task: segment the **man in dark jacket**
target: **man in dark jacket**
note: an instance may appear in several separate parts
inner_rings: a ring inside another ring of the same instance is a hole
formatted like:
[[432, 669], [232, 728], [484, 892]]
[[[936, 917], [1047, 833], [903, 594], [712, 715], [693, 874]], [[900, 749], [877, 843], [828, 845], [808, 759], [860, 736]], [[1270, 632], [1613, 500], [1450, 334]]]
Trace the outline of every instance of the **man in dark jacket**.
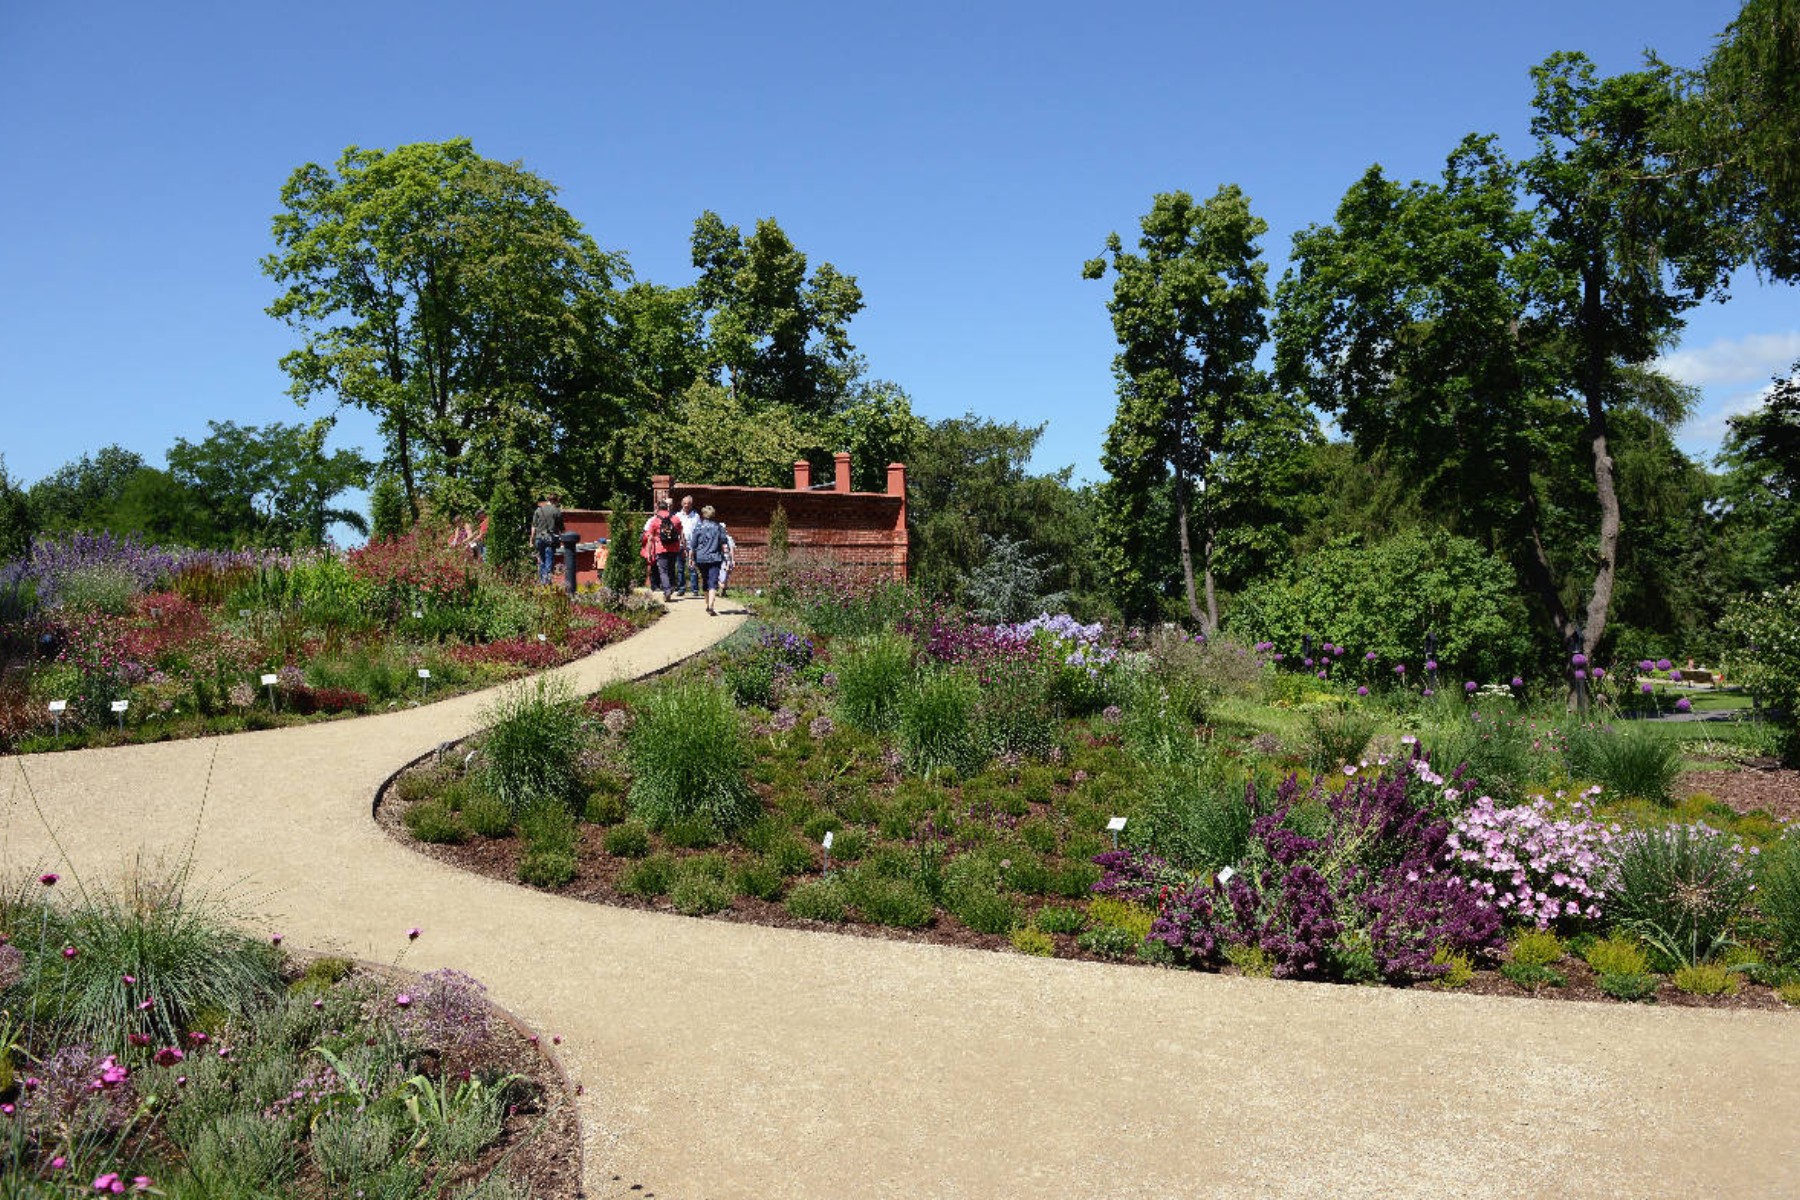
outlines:
[[539, 584], [550, 584], [553, 569], [557, 539], [564, 529], [563, 515], [558, 503], [560, 498], [556, 493], [546, 493], [540, 501], [532, 516], [531, 530], [534, 549], [537, 557]]

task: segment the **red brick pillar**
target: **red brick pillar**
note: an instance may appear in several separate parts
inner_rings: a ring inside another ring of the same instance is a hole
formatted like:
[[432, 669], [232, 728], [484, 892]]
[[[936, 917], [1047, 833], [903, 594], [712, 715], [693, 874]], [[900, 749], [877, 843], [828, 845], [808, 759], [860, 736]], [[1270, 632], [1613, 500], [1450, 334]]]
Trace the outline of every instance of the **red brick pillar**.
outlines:
[[851, 455], [847, 452], [841, 451], [834, 454], [835, 471], [834, 490], [839, 493], [848, 494], [851, 490]]
[[896, 577], [904, 581], [908, 574], [909, 544], [909, 532], [907, 526], [906, 486], [907, 480], [905, 464], [900, 463], [890, 463], [887, 468], [887, 479], [886, 494], [900, 498], [893, 536], [897, 549]]
[[651, 508], [652, 512], [660, 502], [669, 500], [672, 487], [672, 476], [665, 474], [653, 475], [651, 480], [652, 486]]
[[811, 472], [810, 463], [805, 460], [796, 460], [793, 465], [795, 490], [804, 492], [810, 490], [811, 484]]

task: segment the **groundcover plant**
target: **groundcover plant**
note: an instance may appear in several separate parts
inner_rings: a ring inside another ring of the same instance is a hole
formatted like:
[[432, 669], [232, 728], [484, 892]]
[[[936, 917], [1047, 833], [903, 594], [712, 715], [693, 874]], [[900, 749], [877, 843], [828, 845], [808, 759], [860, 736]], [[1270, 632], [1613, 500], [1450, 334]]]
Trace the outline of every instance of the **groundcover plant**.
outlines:
[[374, 711], [413, 704], [568, 661], [632, 633], [653, 618], [653, 609], [602, 588], [571, 599], [563, 591], [507, 581], [427, 526], [344, 554], [331, 549], [287, 554], [164, 549], [102, 535], [39, 540], [29, 559], [0, 568], [0, 593], [18, 618], [0, 627], [0, 750], [26, 751], [259, 728], [325, 714]]
[[561, 1085], [534, 1043], [489, 1006], [481, 983], [451, 969], [417, 975], [330, 958], [291, 959], [279, 934], [252, 938], [217, 903], [189, 894], [181, 871], [164, 880], [137, 876], [117, 887], [71, 887], [52, 872], [12, 888], [0, 901], [0, 1193], [11, 1197], [143, 1193], [180, 1197], [529, 1196], [532, 1167], [546, 1155], [568, 1155]]
[[[593, 899], [1081, 957], [1111, 958], [1304, 979], [1670, 1001], [1776, 1005], [1796, 990], [1792, 891], [1751, 885], [1800, 859], [1776, 818], [1671, 790], [1697, 725], [1627, 722], [1605, 701], [1584, 713], [1532, 700], [1524, 679], [1437, 688], [1435, 660], [1403, 672], [1330, 642], [1294, 657], [1271, 645], [1082, 624], [1063, 614], [996, 626], [919, 600], [900, 586], [820, 578], [816, 568], [710, 656], [655, 681], [611, 687], [582, 703], [539, 695], [460, 752], [401, 776], [383, 806], [384, 819], [450, 861]], [[531, 795], [499, 784], [528, 774], [510, 761], [550, 746], [578, 768]], [[1747, 723], [1709, 730], [1704, 746], [1759, 734]], [[1320, 669], [1318, 655], [1364, 666]], [[1702, 897], [1706, 922], [1681, 918]]]

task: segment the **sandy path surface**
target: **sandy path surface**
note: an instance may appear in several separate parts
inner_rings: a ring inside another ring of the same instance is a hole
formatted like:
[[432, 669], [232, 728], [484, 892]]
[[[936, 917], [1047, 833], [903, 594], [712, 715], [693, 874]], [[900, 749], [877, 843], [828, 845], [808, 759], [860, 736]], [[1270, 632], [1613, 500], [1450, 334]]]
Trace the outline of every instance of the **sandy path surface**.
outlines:
[[[369, 816], [374, 789], [398, 765], [476, 727], [490, 697], [477, 695], [389, 715], [223, 738], [0, 760], [0, 868], [110, 877], [135, 859], [177, 861], [192, 840], [196, 878], [232, 892], [296, 945], [391, 960], [414, 924], [426, 930], [404, 961], [417, 970], [453, 965], [487, 982], [494, 997], [544, 1032], [561, 1035], [564, 1063], [580, 1083], [589, 1197], [999, 1197], [1800, 1196], [1800, 1016], [1556, 1003], [1259, 981], [1068, 962], [723, 923], [589, 905], [462, 874], [410, 852], [378, 831]], [[736, 627], [684, 601], [652, 629], [559, 672], [584, 688], [668, 666]]]

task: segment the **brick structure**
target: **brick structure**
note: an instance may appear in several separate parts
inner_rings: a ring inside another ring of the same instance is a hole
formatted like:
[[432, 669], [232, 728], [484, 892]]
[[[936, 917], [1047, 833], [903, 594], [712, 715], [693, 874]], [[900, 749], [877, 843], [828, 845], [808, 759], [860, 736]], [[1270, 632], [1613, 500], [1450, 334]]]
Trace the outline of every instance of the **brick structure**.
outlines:
[[[885, 493], [851, 492], [850, 454], [836, 453], [832, 482], [814, 487], [808, 461], [795, 462], [792, 489], [724, 486], [675, 482], [669, 474], [652, 476], [652, 505], [666, 498], [678, 509], [681, 497], [692, 495], [696, 512], [710, 503], [736, 542], [736, 563], [731, 578], [733, 585], [759, 587], [767, 582], [769, 520], [778, 504], [788, 519], [790, 551], [810, 551], [860, 573], [898, 580], [906, 579], [909, 543], [906, 522], [906, 467], [898, 462], [888, 465]], [[610, 536], [610, 514], [603, 510], [564, 509], [565, 526], [587, 543]], [[578, 558], [578, 579], [584, 583], [598, 578], [593, 553], [584, 551]], [[637, 555], [639, 530], [627, 530], [612, 548]]]

